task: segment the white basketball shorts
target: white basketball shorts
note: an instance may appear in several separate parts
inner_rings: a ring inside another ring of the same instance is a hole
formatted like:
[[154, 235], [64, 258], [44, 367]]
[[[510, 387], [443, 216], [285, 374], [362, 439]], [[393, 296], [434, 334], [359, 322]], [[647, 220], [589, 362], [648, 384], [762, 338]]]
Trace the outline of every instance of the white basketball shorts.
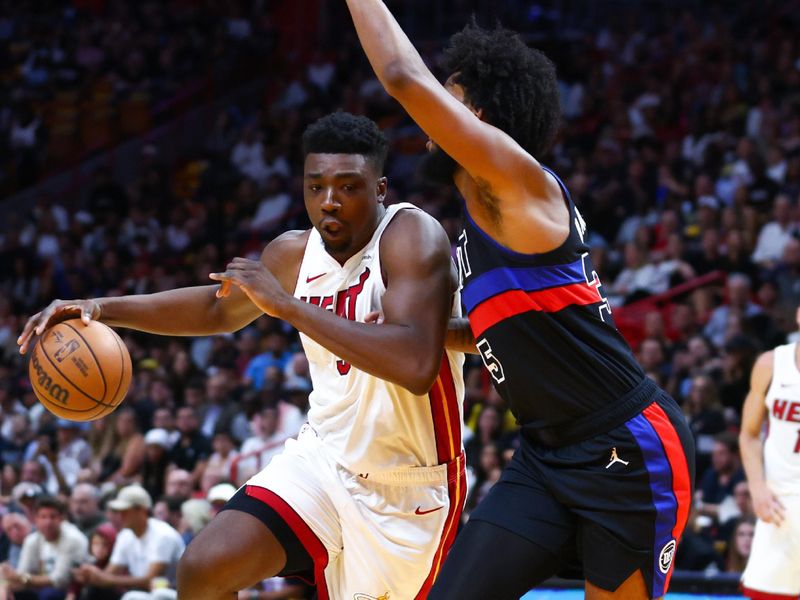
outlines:
[[296, 440], [287, 441], [284, 451], [272, 459], [268, 466], [246, 483], [247, 494], [266, 503], [282, 517], [314, 560], [315, 580], [319, 600], [409, 600], [425, 598], [455, 537], [466, 493], [464, 454], [450, 463], [432, 467], [409, 468], [388, 472], [357, 474], [349, 472], [326, 454], [323, 444], [311, 428], [305, 425]]
[[750, 557], [742, 577], [742, 585], [745, 596], [756, 599], [764, 598], [775, 599], [797, 599], [800, 595], [800, 495], [779, 496], [786, 510], [785, 519], [779, 527], [761, 520], [757, 521]]

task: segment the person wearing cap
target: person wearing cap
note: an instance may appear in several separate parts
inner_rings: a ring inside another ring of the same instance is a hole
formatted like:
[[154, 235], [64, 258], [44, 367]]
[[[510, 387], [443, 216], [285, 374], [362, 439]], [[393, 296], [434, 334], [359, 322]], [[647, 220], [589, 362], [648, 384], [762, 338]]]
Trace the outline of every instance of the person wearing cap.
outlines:
[[211, 511], [212, 517], [216, 515], [227, 502], [233, 497], [237, 490], [232, 484], [223, 482], [216, 485], [210, 488], [206, 498], [211, 506]]
[[142, 485], [154, 499], [163, 495], [166, 475], [169, 462], [169, 451], [173, 445], [168, 431], [162, 428], [153, 428], [147, 432], [144, 439], [145, 445], [145, 455], [141, 478]]
[[38, 499], [36, 503], [34, 524], [37, 530], [25, 537], [17, 570], [5, 563], [0, 570], [14, 593], [15, 600], [64, 600], [71, 578], [70, 570], [72, 566], [85, 560], [88, 554], [88, 539], [73, 525], [66, 520], [66, 506], [56, 498], [44, 496]]
[[83, 564], [75, 570], [76, 578], [87, 586], [86, 599], [108, 598], [108, 588], [117, 588], [125, 591], [121, 600], [151, 600], [177, 597], [173, 589], [163, 589], [153, 590], [154, 584], [160, 585], [166, 580], [167, 586], [174, 588], [177, 565], [185, 546], [180, 534], [168, 524], [151, 517], [152, 499], [145, 489], [136, 484], [121, 489], [114, 500], [109, 502], [108, 507], [120, 515], [123, 527], [116, 540], [108, 566], [103, 570], [91, 564]]

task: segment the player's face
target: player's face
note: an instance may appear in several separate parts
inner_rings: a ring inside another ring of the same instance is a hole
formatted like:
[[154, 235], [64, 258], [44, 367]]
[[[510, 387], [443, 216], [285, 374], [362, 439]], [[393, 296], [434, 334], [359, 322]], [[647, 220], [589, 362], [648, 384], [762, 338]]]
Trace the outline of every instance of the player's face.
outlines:
[[382, 205], [387, 190], [387, 181], [376, 171], [369, 158], [355, 154], [309, 154], [306, 159], [304, 173], [304, 200], [310, 220], [321, 236], [329, 254], [341, 262], [345, 261], [365, 246], [373, 235], [384, 209]]

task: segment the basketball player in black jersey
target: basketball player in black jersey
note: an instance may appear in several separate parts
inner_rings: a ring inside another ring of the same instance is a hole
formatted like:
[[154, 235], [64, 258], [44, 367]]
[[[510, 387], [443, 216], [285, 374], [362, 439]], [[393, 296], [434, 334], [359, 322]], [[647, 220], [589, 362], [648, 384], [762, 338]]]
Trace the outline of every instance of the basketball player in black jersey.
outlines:
[[546, 152], [558, 128], [560, 113], [555, 67], [543, 54], [526, 46], [516, 34], [499, 28], [488, 32], [472, 24], [453, 38], [444, 58], [450, 75], [443, 86], [436, 80], [381, 0], [346, 0], [363, 47], [386, 92], [398, 100], [431, 139], [426, 172], [455, 185], [465, 200], [465, 225], [457, 245], [463, 300], [469, 315], [469, 328], [455, 324], [449, 344], [480, 353], [499, 390], [521, 424], [521, 445], [500, 480], [470, 518], [448, 558], [429, 599], [515, 599], [550, 576], [582, 569], [589, 600], [610, 598], [632, 600], [662, 597], [668, 588], [676, 547], [688, 517], [694, 477], [694, 450], [689, 431], [675, 402], [646, 377], [616, 327], [584, 240], [586, 225], [559, 178], [535, 159]]

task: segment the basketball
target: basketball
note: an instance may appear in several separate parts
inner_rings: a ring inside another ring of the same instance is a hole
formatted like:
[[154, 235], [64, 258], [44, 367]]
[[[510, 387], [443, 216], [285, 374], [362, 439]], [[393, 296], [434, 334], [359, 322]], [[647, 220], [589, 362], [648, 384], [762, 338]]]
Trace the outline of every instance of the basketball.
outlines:
[[122, 340], [112, 329], [100, 322], [92, 321], [87, 326], [78, 319], [71, 319], [60, 323], [47, 330], [37, 342], [30, 356], [29, 375], [35, 393], [40, 402], [52, 413], [59, 417], [75, 421], [92, 421], [108, 415], [116, 409], [126, 395], [131, 382], [132, 370], [130, 355]]

